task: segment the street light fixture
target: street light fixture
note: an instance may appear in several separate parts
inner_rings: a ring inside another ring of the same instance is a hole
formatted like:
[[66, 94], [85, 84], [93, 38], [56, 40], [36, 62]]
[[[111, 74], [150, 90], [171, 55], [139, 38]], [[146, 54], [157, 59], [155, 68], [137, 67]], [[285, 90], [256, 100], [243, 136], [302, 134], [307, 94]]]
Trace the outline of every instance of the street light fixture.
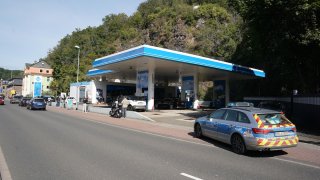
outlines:
[[79, 96], [78, 98], [79, 90], [79, 83], [78, 85], [79, 81], [79, 62], [80, 52], [80, 48], [77, 44], [76, 46], [73, 46], [78, 49], [78, 55], [77, 70], [77, 83], [76, 98], [76, 110], [78, 110], [78, 106]]

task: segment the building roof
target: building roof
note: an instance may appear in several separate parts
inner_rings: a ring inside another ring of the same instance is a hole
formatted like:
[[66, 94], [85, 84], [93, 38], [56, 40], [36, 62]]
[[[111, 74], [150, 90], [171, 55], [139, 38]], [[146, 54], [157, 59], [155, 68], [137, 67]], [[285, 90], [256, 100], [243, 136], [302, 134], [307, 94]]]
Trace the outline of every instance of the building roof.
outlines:
[[35, 67], [36, 68], [40, 68], [51, 69], [51, 67], [46, 61], [42, 60], [39, 61], [32, 64], [28, 63], [24, 64], [26, 65], [26, 68]]

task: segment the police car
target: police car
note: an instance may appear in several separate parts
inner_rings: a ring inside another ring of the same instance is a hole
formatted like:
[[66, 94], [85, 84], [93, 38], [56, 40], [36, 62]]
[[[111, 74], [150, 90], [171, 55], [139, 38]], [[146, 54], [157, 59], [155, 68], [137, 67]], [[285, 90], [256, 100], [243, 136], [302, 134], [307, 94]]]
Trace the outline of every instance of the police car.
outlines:
[[207, 116], [196, 119], [194, 126], [194, 133], [196, 137], [200, 138], [204, 136], [226, 143], [231, 145], [234, 152], [240, 154], [244, 154], [248, 150], [276, 150], [297, 146], [298, 138], [295, 125], [288, 120], [283, 113], [276, 111], [265, 109], [256, 108], [248, 106], [249, 107], [239, 107], [223, 108], [219, 109]]

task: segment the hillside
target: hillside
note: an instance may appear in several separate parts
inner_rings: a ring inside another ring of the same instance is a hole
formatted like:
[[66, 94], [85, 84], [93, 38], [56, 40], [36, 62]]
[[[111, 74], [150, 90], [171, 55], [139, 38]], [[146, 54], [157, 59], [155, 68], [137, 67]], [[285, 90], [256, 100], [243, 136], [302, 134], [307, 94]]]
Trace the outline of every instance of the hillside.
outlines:
[[0, 67], [0, 79], [7, 80], [11, 78], [11, 77], [16, 78], [14, 77], [22, 78], [23, 74], [23, 71], [17, 70], [11, 70], [5, 69]]
[[135, 13], [131, 17], [124, 14], [111, 14], [104, 17], [100, 26], [96, 27], [89, 27], [83, 30], [77, 29], [69, 35], [61, 39], [57, 46], [50, 51], [45, 59], [49, 62], [54, 69], [54, 81], [51, 86], [62, 91], [67, 91], [70, 83], [76, 81], [77, 51], [73, 46], [77, 45], [81, 46], [80, 81], [87, 79], [86, 72], [91, 68], [91, 64], [94, 59], [143, 44], [147, 44], [218, 59], [265, 70], [267, 78], [263, 80], [255, 81], [237, 87], [239, 95], [270, 95], [289, 94], [293, 88], [303, 93], [315, 93], [320, 87], [320, 75], [319, 71], [320, 67], [318, 59], [320, 51], [319, 20], [320, 4], [318, 0], [296, 1], [273, 1], [265, 0], [257, 1], [235, 0], [148, 0], [140, 5]]

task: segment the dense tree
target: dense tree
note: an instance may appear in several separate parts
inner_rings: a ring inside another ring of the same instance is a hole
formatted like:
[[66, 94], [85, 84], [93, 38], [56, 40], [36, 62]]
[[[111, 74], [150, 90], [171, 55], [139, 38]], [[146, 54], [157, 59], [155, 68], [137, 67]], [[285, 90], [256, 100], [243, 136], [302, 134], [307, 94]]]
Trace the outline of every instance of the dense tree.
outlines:
[[300, 93], [314, 93], [320, 90], [320, 63], [319, 59], [320, 51], [320, 35], [319, 26], [320, 0], [252, 0], [230, 0], [230, 6], [237, 10], [244, 20], [244, 29], [243, 40], [233, 57], [234, 62], [249, 66], [257, 67], [266, 70], [267, 78], [262, 81], [257, 81], [253, 84], [247, 86], [246, 92], [255, 93], [247, 89], [260, 89], [260, 95], [270, 95], [289, 94], [294, 89], [298, 89]]
[[11, 78], [22, 78], [23, 74], [23, 71], [19, 70], [11, 70], [3, 68], [0, 67], [0, 79], [5, 80], [7, 80]]
[[57, 46], [50, 51], [46, 59], [54, 69], [54, 81], [51, 87], [61, 91], [68, 91], [69, 83], [76, 81], [77, 55], [77, 50], [73, 47], [78, 44], [81, 48], [80, 61], [80, 81], [87, 80], [86, 73], [91, 67], [91, 62], [96, 58], [110, 54], [143, 44], [147, 44], [205, 56], [265, 70], [268, 78], [247, 83], [242, 87], [237, 85], [237, 95], [271, 95], [288, 94], [293, 89], [297, 89], [302, 93], [312, 93], [319, 91], [320, 67], [318, 58], [320, 54], [319, 11], [320, 4], [319, 0], [298, 0], [294, 1], [288, 0], [149, 0], [140, 4], [136, 12], [131, 17], [124, 14], [111, 14], [104, 17], [100, 26], [96, 27], [89, 27], [83, 30], [77, 29], [62, 39]]
[[49, 52], [46, 59], [52, 66], [54, 70], [54, 80], [50, 87], [58, 91], [68, 91], [69, 84], [76, 81], [77, 55], [77, 50], [73, 47], [78, 44], [81, 48], [80, 61], [80, 81], [87, 80], [86, 73], [91, 67], [91, 62], [95, 59], [110, 54], [143, 44], [147, 44], [200, 55], [220, 58], [225, 60], [229, 60], [241, 38], [241, 33], [239, 33], [239, 28], [241, 24], [241, 18], [237, 15], [229, 10], [219, 5], [224, 0], [201, 2], [201, 6], [197, 9], [193, 9], [193, 3], [183, 0], [149, 0], [139, 5], [137, 12], [130, 16], [123, 14], [111, 14], [104, 17], [100, 26], [96, 27], [91, 27], [81, 30], [78, 29], [71, 34], [63, 38], [56, 47]]

